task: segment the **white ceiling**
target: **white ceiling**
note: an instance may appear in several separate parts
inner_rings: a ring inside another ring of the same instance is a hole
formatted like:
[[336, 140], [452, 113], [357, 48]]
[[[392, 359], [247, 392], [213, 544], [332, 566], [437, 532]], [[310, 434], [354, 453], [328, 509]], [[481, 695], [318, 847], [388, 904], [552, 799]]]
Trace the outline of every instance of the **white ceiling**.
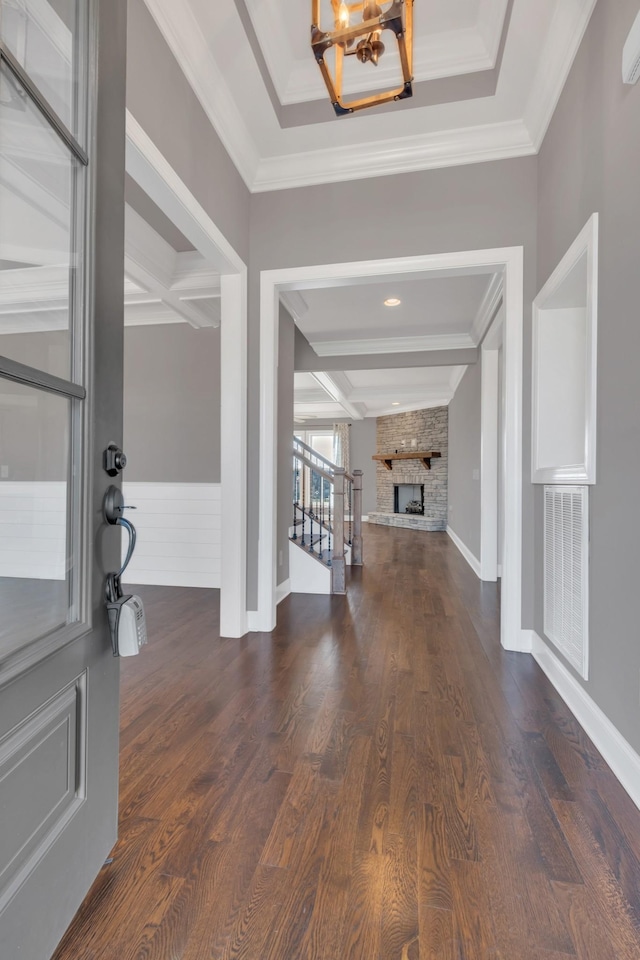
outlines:
[[[423, 349], [428, 349], [436, 337], [439, 347], [474, 346], [478, 343], [472, 333], [494, 278], [485, 274], [477, 276], [429, 278], [405, 280], [394, 278], [379, 283], [307, 290], [302, 294], [308, 310], [298, 319], [298, 326], [319, 355], [372, 352], [362, 341], [384, 340], [388, 349], [388, 339], [396, 341], [413, 340], [408, 349], [420, 349], [417, 339], [424, 340]], [[394, 307], [384, 306], [384, 300], [392, 297], [401, 298], [401, 304]], [[449, 343], [441, 343], [443, 336], [449, 339]]]
[[[310, 0], [144, 0], [250, 190], [261, 191], [532, 154], [538, 150], [592, 12], [596, 0], [514, 0], [501, 58], [499, 52], [508, 0], [415, 0], [416, 34], [416, 89], [468, 76], [476, 84], [492, 70], [498, 71], [493, 88], [481, 95], [469, 91], [425, 105], [421, 97], [336, 120], [326, 98], [326, 122], [316, 122], [316, 113], [326, 96], [309, 44]], [[261, 44], [256, 53], [250, 43], [252, 34]], [[296, 109], [295, 121], [285, 118], [289, 110]], [[382, 65], [375, 74], [379, 79], [384, 70]]]
[[364, 370], [323, 373], [296, 373], [294, 377], [294, 417], [298, 423], [320, 419], [352, 418], [361, 419], [444, 405], [450, 402], [465, 371], [466, 366], [440, 366], [436, 367]]

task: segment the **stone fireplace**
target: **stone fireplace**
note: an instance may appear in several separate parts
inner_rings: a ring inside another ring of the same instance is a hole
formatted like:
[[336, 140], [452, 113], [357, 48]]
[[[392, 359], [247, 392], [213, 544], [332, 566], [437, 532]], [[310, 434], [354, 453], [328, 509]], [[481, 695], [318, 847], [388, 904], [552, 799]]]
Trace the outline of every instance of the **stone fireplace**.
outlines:
[[[407, 453], [425, 451], [439, 451], [442, 457], [431, 459], [431, 469], [427, 471], [420, 459], [392, 460], [392, 469], [388, 470], [382, 461], [376, 464], [377, 507], [374, 513], [369, 512], [369, 522], [432, 531], [446, 530], [448, 502], [448, 407], [442, 406], [433, 408], [377, 418], [377, 453]], [[410, 501], [414, 502], [412, 509], [405, 510]]]

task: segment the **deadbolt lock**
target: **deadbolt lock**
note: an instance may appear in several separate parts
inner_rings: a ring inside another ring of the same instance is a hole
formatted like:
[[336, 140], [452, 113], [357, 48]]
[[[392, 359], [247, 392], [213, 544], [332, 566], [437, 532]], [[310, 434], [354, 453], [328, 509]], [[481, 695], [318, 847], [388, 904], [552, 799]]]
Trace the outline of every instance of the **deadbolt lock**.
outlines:
[[115, 477], [119, 475], [126, 466], [127, 462], [127, 457], [119, 446], [114, 443], [110, 443], [104, 452], [103, 464], [106, 472], [110, 477]]

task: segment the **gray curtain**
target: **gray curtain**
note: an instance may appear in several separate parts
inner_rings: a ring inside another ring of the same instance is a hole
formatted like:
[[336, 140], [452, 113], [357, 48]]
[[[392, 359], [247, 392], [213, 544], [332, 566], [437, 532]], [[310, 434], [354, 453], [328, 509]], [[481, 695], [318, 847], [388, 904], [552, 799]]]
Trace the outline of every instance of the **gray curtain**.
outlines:
[[350, 433], [351, 425], [347, 423], [340, 423], [333, 426], [334, 435], [333, 442], [333, 460], [336, 465], [344, 468], [347, 473], [350, 473]]

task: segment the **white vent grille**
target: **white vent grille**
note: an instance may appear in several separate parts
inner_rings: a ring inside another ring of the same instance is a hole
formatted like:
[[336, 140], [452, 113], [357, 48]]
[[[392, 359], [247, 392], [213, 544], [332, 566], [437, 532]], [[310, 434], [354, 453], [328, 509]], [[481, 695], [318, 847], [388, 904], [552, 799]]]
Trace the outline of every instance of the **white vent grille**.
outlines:
[[588, 675], [588, 486], [557, 486], [544, 487], [544, 633], [586, 680]]

